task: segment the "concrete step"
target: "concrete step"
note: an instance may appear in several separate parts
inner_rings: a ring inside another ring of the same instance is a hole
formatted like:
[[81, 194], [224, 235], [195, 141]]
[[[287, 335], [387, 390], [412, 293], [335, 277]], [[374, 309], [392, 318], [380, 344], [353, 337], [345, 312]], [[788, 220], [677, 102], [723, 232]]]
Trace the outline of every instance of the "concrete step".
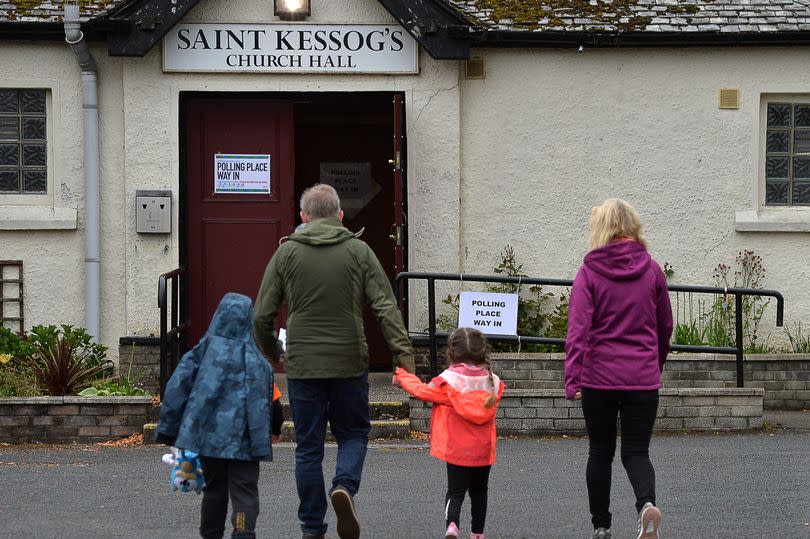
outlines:
[[[371, 420], [409, 419], [409, 406], [407, 402], [369, 402]], [[282, 400], [283, 413], [285, 419], [292, 419], [292, 414], [289, 403]]]
[[[371, 430], [369, 436], [369, 440], [382, 439], [405, 439], [409, 437], [410, 433], [410, 421], [407, 419], [371, 420]], [[294, 425], [292, 421], [285, 421], [282, 428], [281, 441], [291, 442], [295, 442]], [[335, 440], [329, 428], [327, 428], [327, 442], [334, 442]]]
[[[408, 402], [408, 394], [398, 386], [392, 384], [392, 373], [369, 373], [368, 377], [369, 383], [369, 402]], [[282, 394], [282, 402], [288, 402], [287, 376], [283, 373], [275, 374], [275, 382]]]

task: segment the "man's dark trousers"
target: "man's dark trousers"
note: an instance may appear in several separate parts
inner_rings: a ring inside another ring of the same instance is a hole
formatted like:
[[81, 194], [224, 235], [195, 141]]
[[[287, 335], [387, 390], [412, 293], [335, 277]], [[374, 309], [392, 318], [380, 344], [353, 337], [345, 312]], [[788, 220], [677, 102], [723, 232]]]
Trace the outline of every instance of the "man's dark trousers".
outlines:
[[288, 390], [296, 437], [296, 482], [300, 502], [298, 513], [303, 533], [325, 534], [327, 527], [324, 522], [327, 504], [322, 466], [327, 419], [338, 445], [336, 471], [331, 487], [343, 486], [353, 497], [359, 489], [370, 429], [368, 373], [352, 378], [288, 379]]

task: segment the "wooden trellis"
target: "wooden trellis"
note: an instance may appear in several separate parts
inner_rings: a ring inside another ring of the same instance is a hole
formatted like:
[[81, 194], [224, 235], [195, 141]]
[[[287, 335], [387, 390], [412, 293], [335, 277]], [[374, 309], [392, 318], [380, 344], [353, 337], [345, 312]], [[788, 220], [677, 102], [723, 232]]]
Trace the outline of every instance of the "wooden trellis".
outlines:
[[23, 262], [18, 260], [0, 260], [0, 326], [7, 327], [22, 335], [24, 328]]

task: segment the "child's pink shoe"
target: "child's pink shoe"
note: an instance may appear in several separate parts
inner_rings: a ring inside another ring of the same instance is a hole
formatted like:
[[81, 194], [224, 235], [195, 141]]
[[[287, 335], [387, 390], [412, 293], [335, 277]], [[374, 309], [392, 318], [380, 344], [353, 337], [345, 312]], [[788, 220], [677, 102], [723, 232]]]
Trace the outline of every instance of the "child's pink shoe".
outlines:
[[451, 522], [448, 526], [445, 537], [445, 539], [460, 539], [460, 532], [455, 522]]
[[470, 538], [471, 539], [485, 539], [484, 534], [482, 533], [471, 533]]

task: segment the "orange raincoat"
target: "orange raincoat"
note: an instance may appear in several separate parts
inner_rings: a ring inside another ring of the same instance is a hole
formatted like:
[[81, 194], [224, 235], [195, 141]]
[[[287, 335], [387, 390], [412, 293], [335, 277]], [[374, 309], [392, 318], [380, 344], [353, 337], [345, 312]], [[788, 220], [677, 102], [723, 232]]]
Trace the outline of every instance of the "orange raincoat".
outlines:
[[486, 466], [495, 463], [496, 443], [495, 413], [506, 385], [495, 375], [493, 376], [497, 390], [495, 402], [488, 407], [484, 404], [491, 395], [490, 391], [477, 388], [482, 386], [481, 376], [488, 377], [488, 372], [484, 369], [472, 369], [481, 373], [477, 375], [459, 374], [452, 367], [435, 378], [428, 384], [423, 383], [417, 376], [400, 368], [396, 369], [396, 379], [406, 392], [420, 400], [433, 403], [431, 422], [431, 455], [452, 464], [462, 466]]

